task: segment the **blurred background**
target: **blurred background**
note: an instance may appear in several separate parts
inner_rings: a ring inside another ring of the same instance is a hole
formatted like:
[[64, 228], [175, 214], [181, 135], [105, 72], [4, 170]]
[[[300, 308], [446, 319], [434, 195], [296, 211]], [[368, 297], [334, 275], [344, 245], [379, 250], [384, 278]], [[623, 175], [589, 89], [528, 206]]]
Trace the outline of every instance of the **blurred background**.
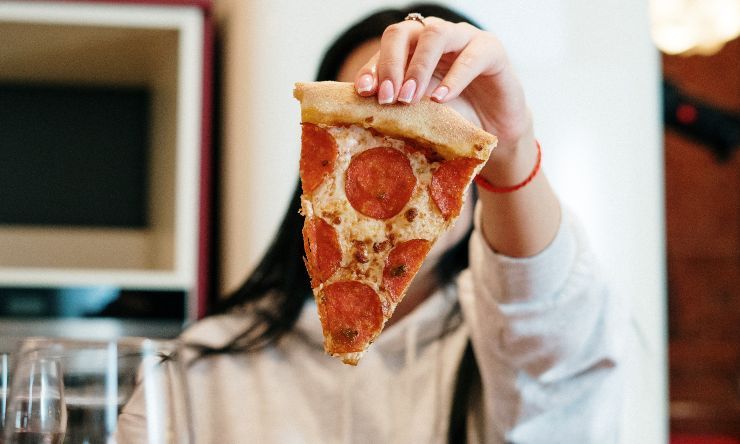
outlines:
[[[131, 335], [170, 337], [206, 313], [215, 298], [237, 287], [264, 253], [297, 182], [300, 113], [292, 94], [293, 82], [313, 79], [323, 50], [342, 29], [375, 9], [409, 4], [389, 1], [186, 0], [45, 2], [0, 0], [0, 149], [0, 349], [11, 349], [19, 336], [43, 335], [103, 338]], [[522, 80], [544, 151], [544, 167], [563, 202], [580, 216], [614, 290], [631, 303], [634, 328], [628, 333], [632, 350], [622, 443], [738, 442], [740, 431], [740, 167], [738, 158], [740, 99], [740, 2], [736, 0], [634, 0], [521, 2], [516, 0], [445, 2], [476, 20], [501, 38]]]

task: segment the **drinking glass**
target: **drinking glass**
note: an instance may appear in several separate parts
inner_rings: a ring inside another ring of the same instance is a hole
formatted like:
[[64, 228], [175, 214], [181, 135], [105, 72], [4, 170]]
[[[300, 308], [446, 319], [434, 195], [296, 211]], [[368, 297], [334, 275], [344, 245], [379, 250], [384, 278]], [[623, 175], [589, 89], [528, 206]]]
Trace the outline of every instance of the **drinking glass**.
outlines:
[[113, 341], [93, 341], [41, 338], [31, 338], [22, 342], [19, 354], [34, 352], [52, 356], [60, 362], [64, 371], [65, 396], [68, 413], [67, 429], [64, 443], [98, 443], [117, 444], [140, 443], [163, 444], [188, 444], [192, 439], [189, 402], [180, 356], [180, 345], [178, 341], [158, 340], [143, 338], [123, 338]]
[[9, 376], [10, 371], [9, 366], [9, 354], [5, 353], [0, 353], [0, 444], [2, 444], [4, 440], [4, 426], [7, 407], [7, 400]]
[[20, 356], [14, 368], [9, 392], [7, 396], [8, 401], [4, 431], [4, 441], [8, 444], [62, 444], [67, 424], [67, 413], [61, 367], [59, 361], [42, 353], [28, 353]]

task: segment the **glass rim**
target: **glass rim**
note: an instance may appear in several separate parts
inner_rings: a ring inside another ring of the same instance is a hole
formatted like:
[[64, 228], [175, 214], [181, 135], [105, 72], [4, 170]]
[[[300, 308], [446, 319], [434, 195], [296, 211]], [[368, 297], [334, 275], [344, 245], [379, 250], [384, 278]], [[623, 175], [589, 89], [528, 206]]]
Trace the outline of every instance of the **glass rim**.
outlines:
[[154, 338], [130, 336], [110, 339], [85, 339], [58, 337], [31, 336], [23, 338], [19, 341], [14, 354], [22, 354], [48, 350], [58, 349], [68, 351], [97, 350], [105, 350], [113, 345], [128, 352], [138, 352], [145, 353], [149, 350], [159, 352], [177, 353], [183, 346], [181, 339]]

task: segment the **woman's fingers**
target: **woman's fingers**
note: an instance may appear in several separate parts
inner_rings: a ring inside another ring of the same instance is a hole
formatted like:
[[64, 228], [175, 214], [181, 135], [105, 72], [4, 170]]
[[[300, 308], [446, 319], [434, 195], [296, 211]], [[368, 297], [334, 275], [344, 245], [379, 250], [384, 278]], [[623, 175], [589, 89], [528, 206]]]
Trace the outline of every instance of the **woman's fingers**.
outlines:
[[387, 26], [381, 39], [379, 56], [377, 62], [378, 94], [378, 103], [387, 104], [395, 102], [403, 80], [411, 45], [415, 44], [418, 33], [422, 30], [423, 25], [416, 21], [406, 21]]
[[485, 33], [466, 23], [454, 24], [435, 17], [427, 17], [423, 25], [417, 21], [405, 21], [391, 25], [385, 31], [380, 42], [380, 50], [360, 69], [355, 78], [355, 88], [360, 95], [367, 96], [377, 95], [378, 104], [389, 104], [397, 101], [411, 103], [419, 100], [427, 90], [433, 75], [445, 75], [431, 96], [435, 101], [444, 102], [454, 99], [480, 74], [491, 75], [504, 65], [505, 57], [499, 43], [492, 35]]
[[425, 20], [426, 25], [418, 37], [417, 43], [405, 74], [405, 79], [398, 96], [399, 101], [409, 103], [418, 101], [424, 94], [443, 54], [459, 52], [466, 46], [472, 34], [473, 27], [464, 23], [454, 24], [433, 17]]
[[365, 96], [378, 95], [378, 101], [382, 104], [394, 102], [401, 83], [408, 58], [410, 47], [415, 44], [416, 36], [422, 25], [414, 21], [404, 21], [390, 26], [385, 30], [380, 42], [380, 49], [358, 72], [355, 78], [355, 88], [360, 95]]
[[453, 99], [459, 95], [473, 80], [486, 71], [490, 71], [495, 61], [495, 45], [491, 38], [487, 38], [484, 34], [479, 34], [471, 40], [457, 56], [440, 83], [432, 93], [431, 98], [439, 102], [446, 102]]
[[355, 77], [355, 90], [362, 96], [370, 96], [375, 94], [378, 85], [377, 78], [377, 62], [379, 54], [377, 51], [365, 64], [358, 72]]

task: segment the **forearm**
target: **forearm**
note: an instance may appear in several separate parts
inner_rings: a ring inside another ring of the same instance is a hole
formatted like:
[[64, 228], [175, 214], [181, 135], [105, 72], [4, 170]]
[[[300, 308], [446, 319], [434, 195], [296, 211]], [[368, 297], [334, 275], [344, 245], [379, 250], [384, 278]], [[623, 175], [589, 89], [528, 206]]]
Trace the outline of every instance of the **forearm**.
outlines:
[[[498, 137], [498, 143], [489, 160], [480, 173], [488, 182], [497, 187], [509, 187], [522, 183], [532, 172], [537, 162], [537, 150], [531, 114], [527, 106], [522, 86], [508, 61], [502, 56], [497, 70], [491, 75], [480, 77], [471, 83], [466, 93], [480, 119], [482, 128]], [[541, 252], [553, 239], [560, 224], [561, 212], [559, 203], [543, 172], [539, 171], [531, 182], [516, 191], [505, 193], [493, 193], [479, 187], [479, 194], [482, 205], [482, 231], [486, 240], [493, 250], [510, 257], [529, 257]]]
[[[561, 211], [559, 202], [543, 171], [539, 171], [531, 182], [518, 190], [507, 193], [493, 193], [479, 187], [479, 196], [482, 206], [482, 231], [486, 240], [492, 249], [501, 254], [513, 257], [526, 257], [535, 255], [549, 245], [556, 233], [560, 223]], [[532, 172], [537, 160], [536, 144], [530, 128], [516, 144], [507, 144], [495, 149], [489, 161], [480, 173], [490, 183], [499, 187], [511, 186], [520, 183]]]

